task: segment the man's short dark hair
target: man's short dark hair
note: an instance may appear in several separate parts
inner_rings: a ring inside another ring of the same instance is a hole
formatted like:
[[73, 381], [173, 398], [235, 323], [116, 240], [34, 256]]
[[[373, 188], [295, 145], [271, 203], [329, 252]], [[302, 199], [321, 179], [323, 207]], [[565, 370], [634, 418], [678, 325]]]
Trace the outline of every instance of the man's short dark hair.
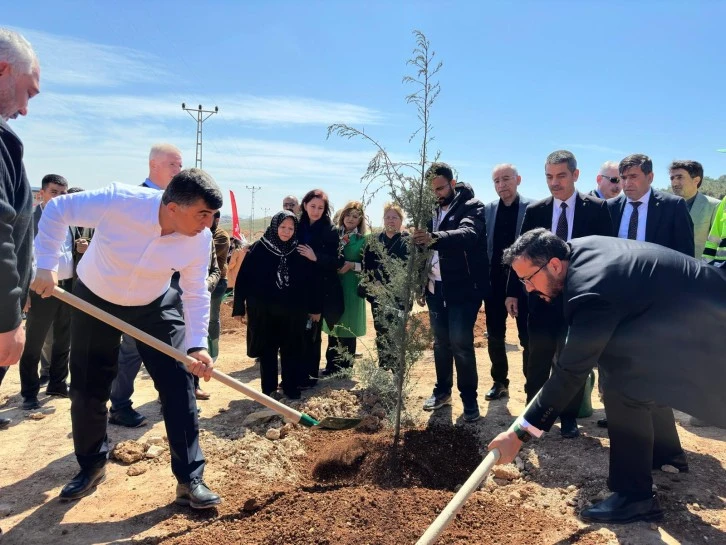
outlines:
[[433, 162], [427, 170], [425, 176], [426, 180], [430, 181], [439, 176], [443, 176], [448, 182], [454, 181], [454, 176], [452, 168], [448, 164], [441, 162]]
[[72, 194], [82, 192], [84, 191], [84, 189], [80, 187], [72, 187], [67, 190], [68, 195], [69, 194]]
[[699, 177], [700, 179], [697, 185], [699, 189], [703, 181], [704, 173], [702, 164], [696, 161], [688, 160], [674, 160], [669, 166], [669, 172], [676, 169], [681, 169], [686, 170], [691, 178]]
[[41, 183], [41, 188], [46, 190], [49, 184], [54, 184], [59, 185], [63, 187], [68, 187], [68, 183], [66, 179], [62, 176], [57, 174], [48, 174], [43, 177]]
[[193, 205], [201, 198], [207, 207], [212, 210], [217, 210], [221, 208], [223, 204], [223, 197], [221, 191], [212, 177], [201, 169], [191, 168], [182, 171], [173, 177], [164, 192], [162, 198], [162, 204], [174, 203], [185, 206]]
[[633, 154], [624, 158], [619, 164], [619, 174], [622, 176], [627, 169], [635, 167], [640, 167], [643, 173], [646, 175], [650, 174], [653, 170], [652, 160], [646, 155], [642, 154]]
[[564, 261], [569, 261], [570, 249], [566, 242], [550, 231], [544, 228], [537, 228], [527, 232], [516, 239], [514, 243], [504, 251], [502, 262], [504, 265], [511, 266], [514, 261], [519, 258], [528, 259], [535, 266], [543, 266], [553, 258], [557, 258]]
[[567, 150], [558, 150], [549, 154], [546, 159], [545, 166], [566, 163], [569, 172], [574, 173], [577, 168], [577, 161], [573, 153]]

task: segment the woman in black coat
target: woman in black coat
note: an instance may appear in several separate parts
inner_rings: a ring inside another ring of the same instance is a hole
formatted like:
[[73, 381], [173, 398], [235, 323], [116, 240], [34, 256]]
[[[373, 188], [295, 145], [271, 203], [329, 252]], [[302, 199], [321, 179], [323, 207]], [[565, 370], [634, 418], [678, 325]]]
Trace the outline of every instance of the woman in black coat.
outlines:
[[[359, 287], [359, 295], [364, 296], [370, 302], [376, 336], [376, 342], [380, 367], [395, 369], [395, 357], [388, 348], [388, 343], [386, 339], [390, 325], [395, 322], [396, 314], [393, 309], [384, 309], [374, 294], [375, 289], [366, 289], [371, 283], [385, 286], [388, 280], [381, 257], [381, 251], [388, 256], [407, 262], [409, 251], [409, 233], [402, 230], [404, 215], [402, 208], [395, 204], [389, 203], [384, 206], [384, 229], [377, 237], [377, 244], [372, 248], [370, 242], [365, 252], [363, 262], [363, 276], [368, 280]], [[404, 305], [399, 301], [395, 310], [404, 311]]]
[[[340, 237], [330, 218], [330, 207], [327, 194], [320, 189], [310, 190], [303, 198], [301, 204], [302, 212], [298, 237], [299, 243], [298, 252], [314, 265], [317, 278], [321, 282], [322, 308], [322, 316], [329, 328], [333, 328], [344, 312], [343, 292], [337, 270], [343, 266], [345, 261], [340, 250]], [[306, 371], [306, 377], [302, 385], [306, 387], [314, 386], [318, 380], [321, 355], [321, 328], [320, 317], [313, 316], [313, 322], [304, 337], [302, 357], [302, 364]]]
[[302, 350], [306, 324], [311, 317], [320, 315], [322, 307], [322, 298], [319, 293], [319, 283], [314, 266], [298, 252], [298, 220], [291, 211], [283, 211], [274, 215], [263, 237], [251, 246], [242, 265], [235, 285], [234, 296], [233, 316], [247, 316], [247, 352], [249, 357], [258, 357], [260, 361], [262, 392], [269, 396], [278, 388], [277, 357], [279, 349], [282, 374], [282, 386], [284, 394], [291, 399], [300, 399], [300, 384], [304, 371], [301, 367], [299, 356]]

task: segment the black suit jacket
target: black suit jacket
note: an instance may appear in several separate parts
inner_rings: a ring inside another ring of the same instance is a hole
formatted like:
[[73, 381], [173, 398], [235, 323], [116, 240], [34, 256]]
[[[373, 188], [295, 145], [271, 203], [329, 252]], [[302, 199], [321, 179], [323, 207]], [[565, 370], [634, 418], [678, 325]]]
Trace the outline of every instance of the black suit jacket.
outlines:
[[[611, 218], [605, 201], [599, 198], [577, 192], [572, 232], [572, 239], [593, 235], [611, 236], [613, 229]], [[522, 234], [533, 229], [542, 227], [551, 230], [554, 198], [551, 196], [529, 205], [526, 210], [521, 230]], [[507, 297], [521, 297], [523, 287], [516, 277], [515, 272], [511, 271], [507, 287]]]
[[558, 415], [583, 385], [591, 369], [598, 364], [603, 388], [619, 392], [637, 401], [651, 401], [678, 409], [721, 426], [726, 426], [726, 405], [723, 400], [726, 383], [723, 341], [726, 337], [726, 276], [722, 271], [684, 254], [650, 243], [607, 237], [586, 237], [570, 242], [571, 252], [563, 293], [565, 319], [568, 326], [567, 339], [553, 368], [553, 373], [542, 389], [539, 397], [525, 413], [524, 418], [539, 429], [549, 430]]
[[[648, 205], [645, 241], [655, 243], [680, 252], [690, 256], [694, 256], [694, 233], [693, 222], [684, 199], [680, 197], [652, 189]], [[613, 224], [614, 236], [618, 236], [621, 220], [627, 201], [626, 195], [623, 194], [607, 201]]]

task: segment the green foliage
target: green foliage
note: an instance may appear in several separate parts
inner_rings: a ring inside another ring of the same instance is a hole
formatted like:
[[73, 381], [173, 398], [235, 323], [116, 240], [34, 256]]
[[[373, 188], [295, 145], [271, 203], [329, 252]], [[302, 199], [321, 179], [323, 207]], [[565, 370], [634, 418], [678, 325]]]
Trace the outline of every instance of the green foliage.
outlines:
[[[434, 79], [442, 65], [434, 62], [435, 55], [423, 33], [415, 30], [416, 46], [407, 65], [413, 68], [413, 73], [403, 78], [403, 82], [413, 86], [414, 91], [406, 97], [406, 102], [415, 107], [419, 124], [408, 141], [419, 139], [419, 157], [416, 163], [394, 162], [381, 144], [363, 131], [343, 124], [332, 125], [328, 129], [328, 137], [335, 135], [345, 138], [360, 138], [374, 146], [376, 152], [361, 180], [365, 183], [364, 201], [368, 202], [381, 191], [387, 192], [391, 200], [403, 209], [413, 228], [425, 228], [435, 206], [435, 199], [425, 172], [432, 161], [429, 157], [432, 139], [431, 108], [440, 92], [439, 84]], [[371, 236], [370, 248], [379, 255], [384, 282], [375, 282], [372, 275], [360, 279], [368, 292], [375, 297], [382, 310], [382, 318], [388, 330], [379, 353], [379, 361], [395, 362], [392, 369], [396, 395], [392, 418], [394, 425], [394, 447], [398, 442], [400, 435], [401, 416], [404, 412], [407, 388], [411, 368], [430, 344], [430, 333], [424, 322], [429, 318], [425, 313], [411, 314], [413, 303], [424, 291], [430, 251], [411, 245], [407, 262], [387, 255], [378, 240]], [[383, 382], [378, 374], [367, 373], [361, 380], [371, 380], [380, 386]]]

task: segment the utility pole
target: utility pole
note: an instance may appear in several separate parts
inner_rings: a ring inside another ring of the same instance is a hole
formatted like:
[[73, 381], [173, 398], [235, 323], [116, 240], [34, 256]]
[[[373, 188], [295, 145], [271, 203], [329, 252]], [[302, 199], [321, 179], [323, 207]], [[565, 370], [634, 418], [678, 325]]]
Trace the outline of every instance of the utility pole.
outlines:
[[195, 164], [196, 168], [202, 168], [202, 130], [203, 122], [216, 113], [218, 113], [218, 108], [216, 105], [213, 110], [203, 110], [201, 103], [197, 109], [186, 107], [185, 103], [182, 103], [182, 109], [188, 113], [197, 123], [196, 146], [196, 153]]
[[254, 241], [254, 206], [255, 192], [261, 189], [261, 186], [245, 186], [251, 193], [251, 206], [250, 229], [250, 242]]

